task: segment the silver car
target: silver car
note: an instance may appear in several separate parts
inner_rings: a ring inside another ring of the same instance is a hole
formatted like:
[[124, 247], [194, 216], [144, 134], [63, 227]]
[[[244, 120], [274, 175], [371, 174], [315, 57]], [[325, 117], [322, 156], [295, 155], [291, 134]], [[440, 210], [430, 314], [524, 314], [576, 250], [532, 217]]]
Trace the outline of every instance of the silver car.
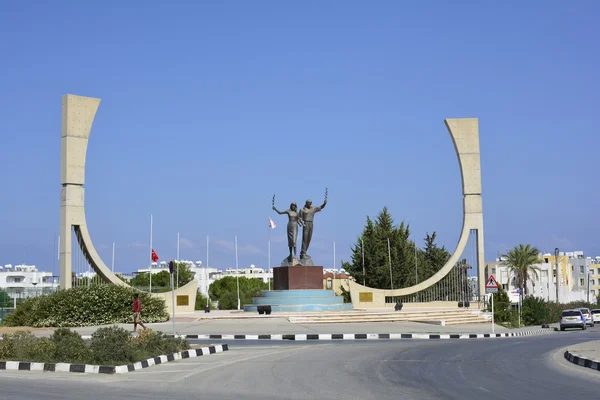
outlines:
[[591, 310], [592, 316], [594, 323], [600, 323], [600, 309], [593, 309]]
[[587, 308], [578, 308], [579, 312], [580, 310], [585, 320], [586, 325], [588, 325], [593, 327], [594, 325], [594, 323], [591, 311]]
[[567, 328], [580, 328], [584, 330], [586, 329], [586, 322], [581, 311], [578, 309], [569, 309], [562, 312], [560, 323], [560, 330], [563, 331]]

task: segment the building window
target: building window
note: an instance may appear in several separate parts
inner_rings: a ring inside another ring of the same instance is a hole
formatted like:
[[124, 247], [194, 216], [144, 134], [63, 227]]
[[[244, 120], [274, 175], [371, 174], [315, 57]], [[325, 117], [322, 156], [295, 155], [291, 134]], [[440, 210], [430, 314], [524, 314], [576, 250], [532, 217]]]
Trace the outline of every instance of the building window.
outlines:
[[585, 272], [585, 268], [584, 266], [580, 266], [579, 269], [580, 274], [586, 273]]
[[544, 258], [544, 262], [547, 263], [549, 263], [549, 259], [548, 258]]
[[595, 280], [590, 280], [590, 285], [593, 285], [591, 286], [595, 285]]
[[583, 287], [585, 284], [585, 280], [584, 278], [580, 278], [579, 281], [579, 286]]
[[492, 274], [495, 275], [496, 273], [496, 269], [494, 266], [492, 269]]
[[591, 292], [592, 295], [595, 295], [595, 293], [596, 295], [595, 290], [592, 289]]

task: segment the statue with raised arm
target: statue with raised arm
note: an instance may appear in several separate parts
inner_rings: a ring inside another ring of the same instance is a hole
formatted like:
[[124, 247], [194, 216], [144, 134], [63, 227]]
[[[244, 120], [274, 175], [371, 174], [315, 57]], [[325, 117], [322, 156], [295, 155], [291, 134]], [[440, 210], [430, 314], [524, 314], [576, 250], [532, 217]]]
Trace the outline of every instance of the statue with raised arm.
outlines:
[[320, 206], [312, 207], [312, 200], [307, 200], [304, 207], [300, 211], [300, 220], [303, 227], [303, 235], [302, 246], [300, 256], [300, 261], [305, 265], [312, 265], [312, 261], [309, 255], [307, 255], [307, 251], [309, 247], [312, 238], [314, 217], [316, 213], [321, 211], [326, 206], [327, 202], [327, 188], [326, 190], [324, 203]]
[[298, 229], [298, 224], [302, 225], [297, 211], [297, 206], [295, 202], [292, 202], [289, 209], [284, 211], [279, 211], [275, 206], [273, 197], [273, 204], [272, 209], [280, 215], [284, 214], [288, 214], [287, 234], [289, 253], [288, 262], [291, 263], [293, 262], [293, 258], [296, 257], [296, 245]]

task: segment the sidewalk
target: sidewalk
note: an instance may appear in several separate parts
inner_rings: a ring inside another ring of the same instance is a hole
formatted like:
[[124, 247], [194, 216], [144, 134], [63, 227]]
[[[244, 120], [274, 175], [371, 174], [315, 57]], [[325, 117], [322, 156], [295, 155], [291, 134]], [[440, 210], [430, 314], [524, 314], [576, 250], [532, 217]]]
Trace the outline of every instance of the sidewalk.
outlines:
[[567, 350], [564, 356], [570, 362], [580, 366], [589, 368], [600, 371], [600, 340], [578, 343]]

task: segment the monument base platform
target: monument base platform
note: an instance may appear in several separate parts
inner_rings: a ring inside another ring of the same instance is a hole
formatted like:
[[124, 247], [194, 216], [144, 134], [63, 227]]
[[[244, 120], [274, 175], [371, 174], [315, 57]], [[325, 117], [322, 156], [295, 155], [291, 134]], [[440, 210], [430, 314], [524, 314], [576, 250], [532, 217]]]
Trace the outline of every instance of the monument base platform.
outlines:
[[307, 266], [297, 265], [295, 266], [282, 266], [273, 268], [273, 274], [274, 290], [306, 290], [308, 289], [323, 290], [323, 266]]
[[262, 296], [253, 298], [253, 304], [244, 305], [244, 312], [258, 312], [258, 306], [270, 306], [272, 312], [294, 312], [337, 311], [345, 311], [353, 309], [352, 303], [343, 303], [343, 296], [336, 296], [332, 290], [318, 289], [320, 290], [281, 290], [263, 291]]

